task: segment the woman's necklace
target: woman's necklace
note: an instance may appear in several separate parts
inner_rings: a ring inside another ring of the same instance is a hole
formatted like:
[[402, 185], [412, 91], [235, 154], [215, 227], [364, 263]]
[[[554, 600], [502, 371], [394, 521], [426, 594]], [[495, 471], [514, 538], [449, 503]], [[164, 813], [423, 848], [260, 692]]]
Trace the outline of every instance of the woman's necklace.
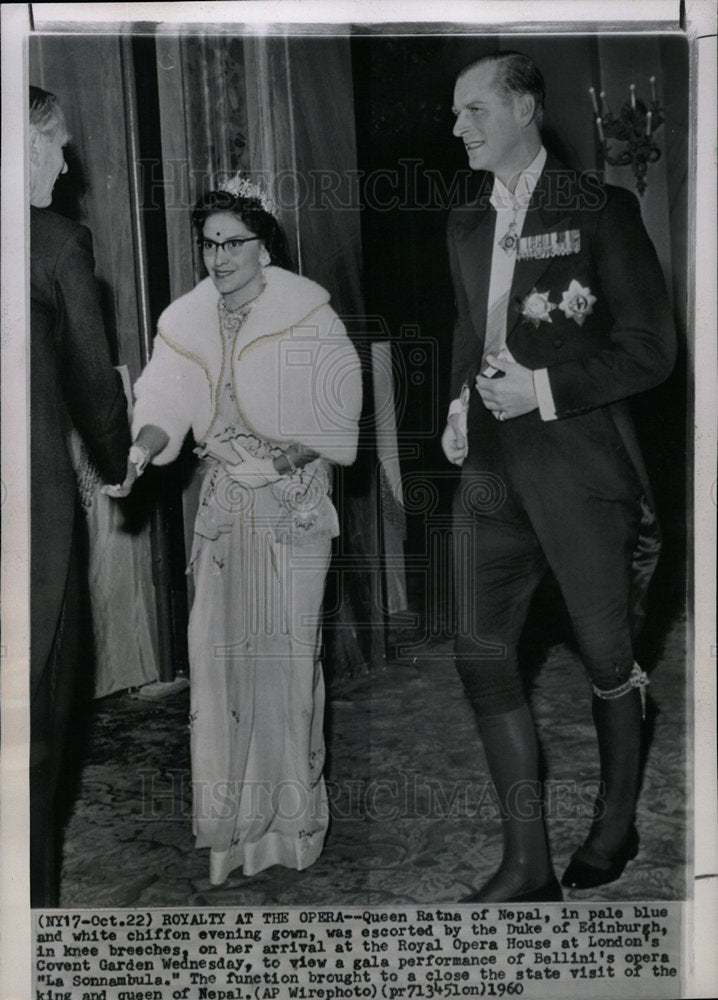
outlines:
[[264, 290], [265, 286], [264, 284], [259, 292], [253, 297], [234, 309], [227, 306], [224, 297], [221, 295], [218, 301], [218, 306], [221, 325], [226, 334], [232, 337], [236, 335], [248, 316], [252, 309], [254, 304]]

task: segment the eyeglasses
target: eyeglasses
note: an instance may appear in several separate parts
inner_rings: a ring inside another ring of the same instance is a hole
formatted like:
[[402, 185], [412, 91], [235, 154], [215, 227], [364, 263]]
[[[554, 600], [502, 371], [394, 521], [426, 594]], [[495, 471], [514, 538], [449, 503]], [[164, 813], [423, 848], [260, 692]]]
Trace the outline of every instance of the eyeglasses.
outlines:
[[261, 239], [258, 235], [252, 237], [244, 238], [236, 237], [220, 242], [215, 241], [208, 238], [201, 238], [196, 241], [203, 253], [210, 253], [220, 249], [230, 254], [235, 254], [239, 252], [244, 244]]

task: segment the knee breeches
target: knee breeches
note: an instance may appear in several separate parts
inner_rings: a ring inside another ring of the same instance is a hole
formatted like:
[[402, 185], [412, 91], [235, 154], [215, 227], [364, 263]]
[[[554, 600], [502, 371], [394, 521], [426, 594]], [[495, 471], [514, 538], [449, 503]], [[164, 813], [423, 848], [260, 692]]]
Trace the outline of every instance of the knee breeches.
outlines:
[[563, 494], [541, 494], [540, 489], [516, 491], [496, 477], [493, 490], [479, 488], [487, 473], [465, 468], [455, 499], [453, 516], [454, 558], [457, 614], [456, 665], [470, 700], [478, 715], [498, 714], [518, 707], [524, 700], [516, 653], [532, 595], [547, 567], [551, 568], [560, 586], [584, 662], [595, 687], [610, 690], [628, 679], [634, 662], [630, 624], [631, 566], [641, 520], [641, 496], [609, 497], [566, 489]]

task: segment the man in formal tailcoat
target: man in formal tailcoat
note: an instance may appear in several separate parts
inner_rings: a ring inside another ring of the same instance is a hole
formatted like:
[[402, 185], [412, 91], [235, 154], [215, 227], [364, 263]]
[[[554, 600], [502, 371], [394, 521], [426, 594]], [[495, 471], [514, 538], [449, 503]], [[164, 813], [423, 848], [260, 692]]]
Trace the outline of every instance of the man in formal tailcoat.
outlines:
[[73, 697], [76, 668], [81, 655], [79, 583], [76, 543], [77, 486], [66, 438], [71, 424], [77, 428], [103, 476], [111, 483], [124, 479], [130, 442], [126, 402], [119, 374], [112, 367], [96, 282], [91, 237], [88, 229], [49, 210], [57, 177], [66, 171], [63, 148], [69, 139], [62, 111], [53, 94], [30, 86], [29, 164], [31, 256], [30, 408], [31, 416], [31, 573], [31, 647], [30, 654], [31, 720], [30, 781], [31, 805], [31, 905], [50, 906], [58, 905], [55, 803]]
[[[634, 644], [659, 546], [651, 496], [626, 400], [666, 379], [675, 361], [675, 335], [660, 266], [633, 194], [564, 168], [541, 145], [544, 80], [532, 61], [519, 53], [502, 53], [472, 63], [458, 77], [454, 91], [455, 136], [464, 142], [470, 166], [479, 173], [477, 199], [451, 212], [448, 241], [457, 310], [452, 359], [452, 401], [442, 443], [447, 459], [463, 467], [453, 513], [458, 614], [456, 664], [475, 713], [501, 809], [505, 853], [497, 873], [467, 899], [479, 901], [560, 900], [540, 808], [538, 752], [532, 717], [521, 685], [516, 652], [531, 597], [547, 567], [559, 583], [591, 682], [603, 784], [591, 830], [562, 877], [563, 885], [587, 888], [615, 880], [639, 848], [634, 818], [639, 782], [642, 708], [647, 677], [634, 658]], [[556, 725], [571, 707], [556, 705]]]

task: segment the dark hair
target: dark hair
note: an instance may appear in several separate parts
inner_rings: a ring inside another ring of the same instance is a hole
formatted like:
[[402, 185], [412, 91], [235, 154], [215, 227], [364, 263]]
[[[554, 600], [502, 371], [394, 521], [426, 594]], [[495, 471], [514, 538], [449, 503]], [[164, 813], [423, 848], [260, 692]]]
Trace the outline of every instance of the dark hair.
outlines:
[[540, 127], [542, 123], [545, 99], [545, 82], [540, 70], [528, 56], [514, 51], [501, 51], [482, 57], [461, 70], [459, 78], [476, 68], [486, 64], [495, 64], [497, 68], [496, 81], [497, 88], [504, 96], [530, 94], [534, 99], [535, 104], [534, 121]]
[[197, 202], [192, 212], [192, 222], [197, 238], [202, 239], [204, 225], [208, 217], [219, 212], [232, 214], [242, 221], [252, 233], [261, 239], [269, 254], [272, 264], [291, 270], [292, 266], [285, 236], [276, 218], [263, 207], [259, 199], [236, 195], [226, 191], [210, 191], [202, 196]]
[[29, 86], [29, 121], [31, 126], [50, 138], [54, 137], [59, 127], [66, 125], [64, 115], [55, 95], [38, 87]]

